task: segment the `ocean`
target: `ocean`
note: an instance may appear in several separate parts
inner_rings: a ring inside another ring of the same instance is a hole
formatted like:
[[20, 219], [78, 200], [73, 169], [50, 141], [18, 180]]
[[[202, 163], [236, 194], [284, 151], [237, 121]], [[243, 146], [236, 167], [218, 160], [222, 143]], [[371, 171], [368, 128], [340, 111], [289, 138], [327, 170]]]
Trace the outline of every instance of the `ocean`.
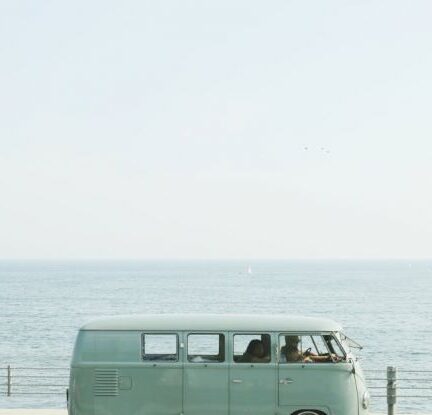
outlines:
[[[432, 261], [388, 261], [39, 261], [0, 261], [0, 367], [68, 367], [77, 330], [87, 321], [103, 316], [140, 313], [245, 313], [268, 314], [276, 313], [328, 317], [340, 322], [344, 327], [346, 334], [365, 347], [358, 354], [364, 368], [370, 370], [385, 370], [387, 366], [396, 366], [400, 369], [429, 371], [421, 376], [431, 382], [422, 384], [431, 390], [409, 391], [406, 395], [427, 395], [431, 398], [399, 398], [399, 410], [413, 413], [432, 409], [432, 266]], [[6, 397], [3, 393], [0, 397], [0, 408], [27, 407], [65, 407], [64, 395], [25, 395]], [[385, 398], [373, 398], [373, 410], [384, 410]], [[385, 394], [384, 390], [371, 390], [372, 395]], [[384, 376], [374, 372], [365, 372], [371, 377]], [[375, 385], [385, 386], [384, 381]]]

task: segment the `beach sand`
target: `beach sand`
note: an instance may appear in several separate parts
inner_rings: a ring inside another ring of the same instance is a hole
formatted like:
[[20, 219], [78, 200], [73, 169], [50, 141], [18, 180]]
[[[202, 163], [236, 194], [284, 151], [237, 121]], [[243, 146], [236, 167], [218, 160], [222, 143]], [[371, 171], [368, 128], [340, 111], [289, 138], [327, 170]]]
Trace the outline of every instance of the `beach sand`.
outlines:
[[[67, 415], [67, 410], [65, 409], [0, 409], [0, 415]], [[369, 414], [372, 415], [385, 415], [383, 414]], [[417, 415], [421, 415], [421, 414], [415, 414]], [[403, 414], [399, 414], [397, 415], [401, 415]], [[423, 414], [422, 415], [426, 415], [427, 414]]]
[[67, 410], [65, 409], [0, 409], [0, 415], [67, 415]]

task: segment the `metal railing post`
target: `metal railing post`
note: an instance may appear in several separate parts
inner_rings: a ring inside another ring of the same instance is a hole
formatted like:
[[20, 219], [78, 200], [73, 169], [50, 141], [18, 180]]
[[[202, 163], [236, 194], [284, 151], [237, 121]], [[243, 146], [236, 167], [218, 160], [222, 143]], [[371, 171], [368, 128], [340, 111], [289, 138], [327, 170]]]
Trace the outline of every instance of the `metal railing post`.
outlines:
[[9, 364], [7, 367], [7, 395], [8, 397], [11, 396], [11, 367]]
[[392, 366], [388, 366], [387, 369], [387, 399], [388, 411], [388, 415], [395, 415], [395, 409], [397, 393], [396, 394], [397, 388], [396, 390], [397, 372], [397, 368]]

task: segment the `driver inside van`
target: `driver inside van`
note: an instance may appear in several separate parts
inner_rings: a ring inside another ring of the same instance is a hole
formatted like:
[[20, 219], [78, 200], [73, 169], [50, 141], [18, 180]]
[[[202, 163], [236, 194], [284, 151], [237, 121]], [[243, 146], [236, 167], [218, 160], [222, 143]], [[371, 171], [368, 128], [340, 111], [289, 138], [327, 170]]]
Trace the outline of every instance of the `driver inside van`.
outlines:
[[299, 349], [300, 337], [295, 335], [286, 335], [285, 338], [285, 345], [281, 349], [280, 358], [280, 362], [289, 362], [287, 363], [302, 362], [310, 363], [313, 362], [331, 362], [339, 359], [329, 354], [323, 355], [319, 355], [315, 354], [308, 349], [307, 351], [303, 352]]
[[280, 362], [299, 362], [304, 361], [304, 356], [298, 348], [300, 341], [299, 336], [291, 335], [287, 335], [285, 338], [285, 345], [281, 349], [281, 355]]

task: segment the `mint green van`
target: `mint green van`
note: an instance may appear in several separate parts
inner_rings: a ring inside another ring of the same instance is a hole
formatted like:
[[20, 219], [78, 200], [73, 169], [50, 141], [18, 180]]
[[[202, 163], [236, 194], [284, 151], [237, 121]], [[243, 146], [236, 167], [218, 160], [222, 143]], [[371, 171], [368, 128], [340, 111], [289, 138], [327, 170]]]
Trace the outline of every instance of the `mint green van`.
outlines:
[[327, 319], [274, 315], [215, 315], [192, 314], [188, 315], [153, 315], [112, 317], [88, 323], [81, 328], [77, 337], [71, 364], [68, 404], [68, 415], [363, 415], [368, 414], [369, 397], [361, 369], [350, 348], [357, 345], [342, 334], [339, 324]]

